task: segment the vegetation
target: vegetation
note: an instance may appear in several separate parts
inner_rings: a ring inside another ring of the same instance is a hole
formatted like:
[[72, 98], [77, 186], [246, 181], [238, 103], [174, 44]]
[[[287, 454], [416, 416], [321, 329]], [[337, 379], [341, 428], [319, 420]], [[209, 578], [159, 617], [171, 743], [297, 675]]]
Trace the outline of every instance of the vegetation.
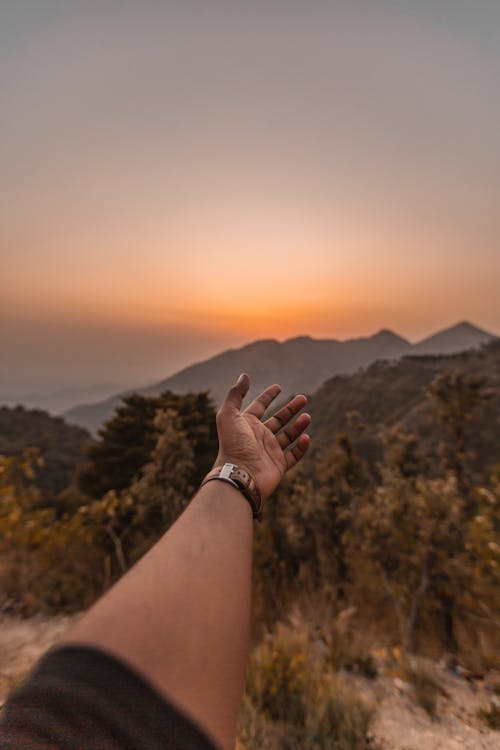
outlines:
[[167, 391], [156, 397], [149, 397], [133, 394], [124, 398], [115, 415], [99, 432], [99, 438], [90, 445], [86, 452], [87, 461], [79, 472], [78, 487], [91, 498], [97, 498], [112, 490], [120, 491], [128, 487], [149, 460], [160, 434], [154, 420], [158, 410], [174, 410], [178, 416], [180, 428], [185, 431], [196, 458], [192, 468], [192, 487], [197, 486], [211, 466], [217, 447], [214, 407], [206, 393], [179, 395]]
[[0, 455], [21, 457], [28, 448], [37, 447], [41, 461], [33, 467], [34, 473], [30, 479], [42, 492], [42, 498], [46, 497], [49, 502], [54, 503], [55, 496], [71, 484], [74, 478], [76, 470], [83, 460], [83, 452], [90, 439], [89, 433], [83, 428], [66, 423], [61, 417], [54, 417], [39, 409], [27, 409], [22, 406], [12, 408], [0, 406]]
[[[386, 458], [387, 439], [392, 443], [392, 434], [398, 431], [415, 441], [419, 448], [420, 473], [438, 477], [449, 469], [450, 454], [443, 455], [447, 444], [456, 452], [466, 451], [467, 469], [476, 483], [487, 482], [495, 465], [499, 461], [500, 421], [494, 416], [500, 414], [500, 341], [495, 341], [481, 349], [450, 356], [408, 356], [396, 362], [380, 361], [351, 376], [337, 376], [327, 381], [313, 397], [310, 409], [313, 419], [311, 462], [330, 444], [333, 436], [345, 432], [350, 434], [357, 453], [367, 461], [372, 469]], [[440, 377], [443, 384], [455, 384], [454, 394], [455, 406], [450, 402], [446, 416], [438, 402]], [[463, 439], [458, 435], [461, 424], [464, 431]], [[460, 393], [460, 382], [468, 393]], [[436, 393], [428, 393], [432, 386]]]
[[38, 508], [38, 492], [25, 483], [32, 476], [35, 453], [27, 452], [22, 460], [4, 457], [0, 459], [0, 550], [0, 590], [21, 613], [28, 614], [38, 611], [76, 611], [88, 605], [110, 585], [157, 540], [162, 531], [172, 523], [186, 505], [192, 490], [190, 482], [193, 472], [193, 448], [179, 425], [181, 420], [173, 410], [158, 410], [154, 423], [160, 434], [150, 459], [131, 486], [121, 492], [110, 490], [100, 499], [82, 503], [73, 511], [58, 517], [54, 508]]
[[239, 746], [250, 750], [260, 748], [302, 748], [306, 750], [367, 750], [370, 746], [368, 730], [374, 707], [357, 695], [346, 679], [334, 671], [320, 643], [312, 641], [306, 629], [278, 623], [276, 629], [267, 635], [253, 652], [248, 675], [246, 696], [240, 726]]
[[[315, 398], [315, 408], [353, 410], [333, 424], [342, 426], [327, 434], [321, 418], [312, 457], [288, 476], [266, 508], [266, 523], [255, 525], [255, 648], [250, 667], [239, 740], [241, 748], [369, 748], [368, 727], [372, 709], [351, 692], [349, 672], [371, 678], [377, 674], [376, 646], [397, 655], [397, 672], [412, 684], [417, 701], [433, 716], [441, 690], [431, 674], [420, 668], [413, 654], [437, 657], [446, 653], [475, 673], [500, 666], [500, 616], [497, 596], [500, 583], [500, 440], [479, 453], [482, 437], [497, 434], [500, 409], [500, 347], [495, 343], [482, 352], [450, 359], [444, 369], [435, 371], [435, 359], [412, 360], [409, 364], [376, 367], [352, 378], [354, 391], [365, 376], [385, 382], [386, 403], [364, 407], [365, 393], [347, 394], [344, 380], [332, 380]], [[129, 396], [89, 449], [78, 487], [68, 488], [53, 505], [40, 503], [41, 491], [34, 482], [42, 454], [35, 449], [0, 458], [0, 593], [18, 613], [76, 611], [89, 605], [149, 548], [182, 511], [216, 454], [213, 409], [205, 393], [176, 396], [167, 392], [160, 397]], [[418, 395], [409, 388], [420, 365], [423, 369]], [[396, 402], [407, 390], [413, 394], [406, 412]], [[492, 725], [498, 718], [494, 704], [482, 717]]]

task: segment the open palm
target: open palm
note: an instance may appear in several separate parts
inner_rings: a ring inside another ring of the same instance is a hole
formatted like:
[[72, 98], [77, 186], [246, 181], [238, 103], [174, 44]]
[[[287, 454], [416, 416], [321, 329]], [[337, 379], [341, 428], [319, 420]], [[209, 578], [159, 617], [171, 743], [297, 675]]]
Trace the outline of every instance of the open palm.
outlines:
[[304, 456], [309, 444], [309, 436], [303, 432], [310, 423], [310, 416], [302, 413], [296, 420], [292, 421], [308, 400], [302, 395], [296, 396], [266, 421], [262, 420], [267, 409], [281, 391], [280, 385], [272, 385], [263, 391], [245, 410], [241, 411], [242, 400], [248, 391], [250, 383], [248, 375], [243, 374], [229, 391], [217, 415], [217, 424], [219, 439], [219, 451], [216, 464], [219, 466], [226, 462], [233, 463], [245, 469], [252, 475], [263, 498], [268, 497], [278, 484], [284, 474]]

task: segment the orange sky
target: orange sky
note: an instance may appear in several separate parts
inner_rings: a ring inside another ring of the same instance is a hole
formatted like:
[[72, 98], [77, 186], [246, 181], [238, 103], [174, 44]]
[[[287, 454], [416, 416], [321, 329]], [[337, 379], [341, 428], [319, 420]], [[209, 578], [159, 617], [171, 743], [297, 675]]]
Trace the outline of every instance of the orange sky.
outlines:
[[0, 366], [0, 393], [106, 380], [146, 382], [230, 345], [236, 346], [258, 337], [283, 338], [301, 334], [345, 338], [389, 327], [414, 340], [463, 318], [500, 333], [499, 255], [500, 121], [500, 7], [488, 2], [393, 3], [388, 0], [324, 3], [255, 4], [155, 3], [61, 4], [51, 0], [34, 0], [0, 10], [0, 38], [4, 51], [0, 85], [4, 93], [2, 153], [3, 198], [0, 207], [0, 321], [4, 356]]

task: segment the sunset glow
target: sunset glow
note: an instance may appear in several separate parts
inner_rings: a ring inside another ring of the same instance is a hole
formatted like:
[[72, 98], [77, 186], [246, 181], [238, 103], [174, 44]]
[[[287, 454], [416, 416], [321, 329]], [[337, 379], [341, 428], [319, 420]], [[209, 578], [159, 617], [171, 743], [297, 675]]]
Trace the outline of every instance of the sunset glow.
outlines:
[[346, 338], [389, 327], [413, 340], [464, 318], [495, 332], [500, 332], [499, 256], [500, 120], [500, 8], [490, 3], [441, 2], [443, 18], [432, 3], [359, 2], [247, 5], [236, 12], [232, 4], [109, 2], [105, 6], [32, 1], [0, 10], [6, 64], [0, 70], [4, 104], [2, 167], [0, 308], [4, 353], [0, 369], [0, 392], [112, 379], [145, 383], [228, 346], [238, 346], [257, 338], [284, 338], [300, 335]]

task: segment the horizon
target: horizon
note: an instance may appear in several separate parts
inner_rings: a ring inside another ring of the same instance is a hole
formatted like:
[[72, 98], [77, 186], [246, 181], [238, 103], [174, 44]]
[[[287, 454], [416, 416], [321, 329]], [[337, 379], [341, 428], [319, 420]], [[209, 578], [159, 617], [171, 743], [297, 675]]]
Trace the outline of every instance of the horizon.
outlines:
[[0, 8], [0, 36], [4, 49], [0, 78], [4, 99], [3, 137], [0, 149], [4, 195], [0, 209], [0, 394], [38, 394], [115, 382], [131, 388], [163, 378], [195, 362], [263, 338], [358, 338], [388, 327], [413, 342], [465, 319], [487, 331], [500, 332], [500, 220], [496, 198], [500, 184], [500, 5], [481, 0], [472, 5], [454, 0], [394, 3], [389, 0], [343, 0], [331, 6], [321, 1], [235, 5], [227, 0], [215, 4], [112, 0], [103, 5], [28, 0]]
[[96, 401], [132, 388], [142, 388], [151, 386], [197, 364], [201, 364], [229, 351], [238, 350], [257, 343], [271, 341], [283, 344], [298, 339], [308, 339], [318, 341], [335, 341], [341, 343], [372, 338], [382, 333], [388, 333], [402, 339], [411, 346], [415, 346], [439, 334], [464, 327], [468, 327], [500, 339], [500, 334], [482, 327], [474, 322], [463, 319], [438, 329], [433, 330], [413, 340], [392, 327], [384, 327], [371, 332], [342, 338], [318, 336], [303, 333], [282, 338], [270, 337], [246, 340], [235, 345], [215, 350], [206, 356], [193, 360], [188, 360], [173, 370], [159, 372], [145, 380], [141, 380], [134, 383], [102, 382], [89, 382], [78, 384], [69, 382], [59, 387], [36, 391], [0, 392], [0, 406], [24, 405], [22, 398], [29, 405], [29, 401], [43, 400], [65, 395], [69, 396], [85, 392], [96, 391]]

